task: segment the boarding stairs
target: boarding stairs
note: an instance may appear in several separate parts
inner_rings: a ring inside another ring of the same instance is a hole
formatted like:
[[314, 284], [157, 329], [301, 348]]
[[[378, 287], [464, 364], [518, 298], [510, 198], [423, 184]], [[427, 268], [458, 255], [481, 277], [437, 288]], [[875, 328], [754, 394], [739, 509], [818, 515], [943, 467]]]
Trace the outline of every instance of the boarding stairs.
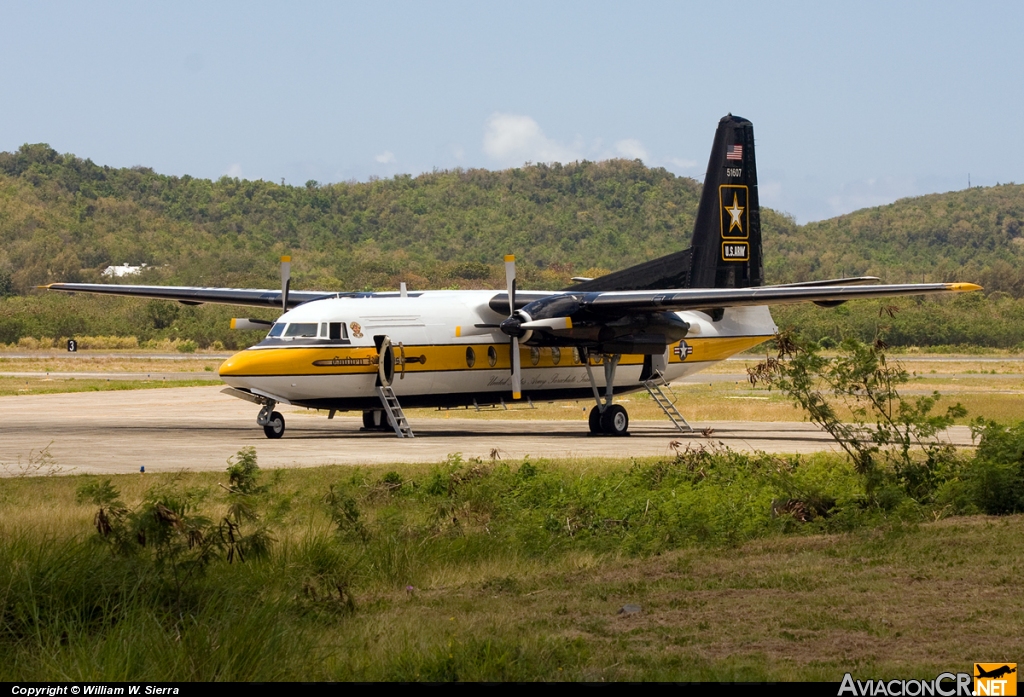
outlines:
[[383, 407], [386, 417], [394, 429], [397, 436], [401, 438], [413, 438], [414, 435], [396, 395], [391, 386], [378, 386], [376, 390]]
[[662, 388], [666, 383], [663, 376], [660, 372], [656, 372], [652, 377], [643, 383], [653, 399], [679, 431], [683, 433], [692, 433], [694, 430], [676, 408], [674, 403], [665, 392]]

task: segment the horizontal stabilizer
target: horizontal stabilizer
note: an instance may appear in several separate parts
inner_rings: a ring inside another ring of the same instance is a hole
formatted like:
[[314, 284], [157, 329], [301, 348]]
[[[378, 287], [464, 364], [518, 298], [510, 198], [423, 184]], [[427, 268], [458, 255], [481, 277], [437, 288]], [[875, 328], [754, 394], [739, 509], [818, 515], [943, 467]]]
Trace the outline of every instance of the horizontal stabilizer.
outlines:
[[876, 282], [880, 280], [878, 277], [870, 276], [864, 276], [860, 277], [851, 277], [825, 280], [801, 282], [786, 284], [781, 284], [774, 287], [804, 287], [835, 286], [852, 285]]

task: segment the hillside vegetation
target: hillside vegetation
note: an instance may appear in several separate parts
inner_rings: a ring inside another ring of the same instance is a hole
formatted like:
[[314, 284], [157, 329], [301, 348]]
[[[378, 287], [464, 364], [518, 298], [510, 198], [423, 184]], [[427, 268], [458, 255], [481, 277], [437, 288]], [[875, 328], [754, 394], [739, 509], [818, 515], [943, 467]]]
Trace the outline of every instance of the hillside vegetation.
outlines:
[[903, 199], [889, 205], [861, 210], [835, 218], [800, 226], [774, 226], [764, 242], [769, 283], [864, 274], [879, 276], [890, 282], [967, 281], [982, 283], [988, 292], [1005, 292], [1017, 297], [1024, 295], [1024, 186], [1009, 184]]
[[[247, 340], [231, 335], [225, 324], [230, 308], [182, 308], [165, 303], [104, 298], [49, 297], [34, 290], [36, 285], [56, 281], [100, 281], [103, 268], [116, 264], [149, 264], [145, 273], [120, 282], [277, 287], [277, 257], [290, 252], [295, 258], [293, 287], [353, 290], [394, 288], [404, 280], [410, 288], [503, 287], [502, 254], [516, 253], [524, 287], [563, 288], [573, 275], [593, 276], [688, 247], [701, 186], [694, 180], [628, 160], [528, 166], [496, 172], [460, 169], [358, 183], [294, 186], [224, 177], [216, 181], [160, 175], [145, 167], [109, 168], [39, 144], [0, 154], [0, 299], [0, 342], [78, 334], [139, 336], [140, 340], [188, 338], [205, 347], [218, 340], [228, 347]], [[783, 214], [763, 209], [767, 280], [774, 283], [862, 274], [878, 275], [887, 281], [968, 280], [982, 283], [993, 297], [966, 319], [952, 301], [903, 303], [907, 327], [896, 343], [945, 344], [966, 342], [1010, 348], [1024, 342], [1021, 324], [1000, 319], [1022, 314], [1024, 186], [1006, 185], [921, 197], [802, 226]], [[877, 327], [878, 303], [861, 303], [833, 313], [803, 307], [780, 311], [780, 323], [798, 321], [821, 335], [851, 333], [863, 338]], [[947, 314], [959, 328], [930, 320]]]

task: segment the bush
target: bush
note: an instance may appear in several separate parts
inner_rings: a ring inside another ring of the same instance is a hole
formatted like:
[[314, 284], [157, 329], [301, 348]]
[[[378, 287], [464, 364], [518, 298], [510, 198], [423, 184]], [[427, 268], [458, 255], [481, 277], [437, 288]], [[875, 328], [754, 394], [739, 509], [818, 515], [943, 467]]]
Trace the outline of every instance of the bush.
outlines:
[[978, 422], [975, 429], [981, 436], [976, 455], [965, 469], [963, 477], [970, 500], [980, 510], [989, 514], [1004, 514], [1024, 512], [1024, 422], [1011, 426], [1005, 426], [990, 422]]
[[[909, 381], [909, 374], [898, 361], [889, 361], [885, 353], [886, 345], [879, 338], [871, 345], [852, 339], [842, 341], [835, 357], [822, 356], [819, 343], [799, 341], [785, 333], [775, 336], [778, 358], [770, 358], [748, 370], [751, 383], [764, 382], [771, 389], [779, 389], [807, 412], [809, 419], [831, 435], [863, 478], [866, 491], [883, 510], [893, 510], [901, 503], [896, 499], [906, 497], [921, 503], [928, 502], [942, 482], [949, 478], [959, 465], [959, 455], [942, 437], [942, 432], [968, 413], [959, 403], [938, 414], [933, 413], [940, 397], [939, 393], [906, 399], [898, 391]], [[903, 493], [899, 495], [892, 486], [900, 487]]]

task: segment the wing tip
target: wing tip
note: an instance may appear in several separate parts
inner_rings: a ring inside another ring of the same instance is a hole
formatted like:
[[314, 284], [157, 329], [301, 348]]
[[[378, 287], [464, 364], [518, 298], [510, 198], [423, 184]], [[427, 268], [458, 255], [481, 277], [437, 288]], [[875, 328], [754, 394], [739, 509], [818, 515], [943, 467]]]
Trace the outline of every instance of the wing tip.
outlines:
[[947, 290], [954, 292], [972, 292], [974, 291], [983, 290], [983, 287], [977, 284], [971, 283], [949, 283], [947, 286]]

